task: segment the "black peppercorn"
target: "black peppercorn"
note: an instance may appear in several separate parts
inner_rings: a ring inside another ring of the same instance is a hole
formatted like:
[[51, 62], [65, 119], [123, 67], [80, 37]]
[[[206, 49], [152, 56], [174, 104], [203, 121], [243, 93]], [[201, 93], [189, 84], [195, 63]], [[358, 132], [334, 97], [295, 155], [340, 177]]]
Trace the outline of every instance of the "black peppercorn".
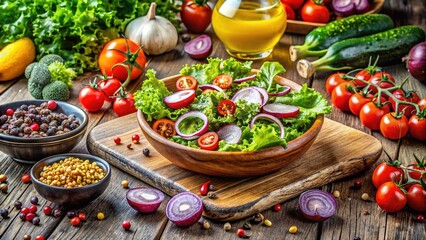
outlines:
[[150, 150], [148, 148], [144, 148], [143, 151], [143, 155], [148, 157], [150, 154]]
[[181, 37], [183, 42], [187, 42], [191, 40], [191, 35], [187, 33], [183, 33]]
[[7, 218], [9, 214], [8, 210], [6, 208], [2, 208], [1, 210], [0, 208], [0, 214], [3, 218]]
[[22, 208], [22, 202], [21, 202], [18, 200], [14, 203], [14, 207], [19, 210], [20, 209]]
[[53, 213], [53, 216], [56, 217], [60, 217], [62, 215], [62, 211], [59, 209], [55, 209]]
[[31, 196], [30, 203], [32, 204], [37, 205], [39, 200], [38, 197], [34, 196], [32, 198]]
[[40, 218], [39, 217], [35, 217], [32, 219], [32, 223], [35, 225], [39, 225], [40, 221]]
[[76, 212], [72, 210], [67, 212], [67, 216], [68, 218], [72, 218], [76, 216]]

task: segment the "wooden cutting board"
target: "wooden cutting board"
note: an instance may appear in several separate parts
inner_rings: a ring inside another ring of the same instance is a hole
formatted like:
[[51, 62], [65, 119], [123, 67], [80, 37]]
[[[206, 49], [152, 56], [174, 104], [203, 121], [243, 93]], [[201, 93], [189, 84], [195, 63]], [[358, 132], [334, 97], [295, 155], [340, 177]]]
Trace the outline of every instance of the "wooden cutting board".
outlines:
[[[290, 164], [285, 168], [275, 173], [259, 177], [243, 178], [220, 178], [194, 173], [173, 165], [153, 148], [144, 137], [137, 123], [136, 114], [131, 114], [96, 126], [89, 134], [87, 141], [88, 148], [91, 153], [101, 157], [116, 167], [121, 169], [172, 196], [183, 191], [190, 191], [199, 195], [199, 187], [209, 179], [216, 188], [217, 198], [202, 197], [205, 209], [204, 216], [221, 221], [235, 220], [243, 218], [264, 210], [297, 196], [303, 191], [322, 186], [341, 178], [355, 174], [368, 168], [378, 159], [382, 151], [382, 145], [377, 139], [365, 133], [326, 118], [322, 128], [315, 142], [302, 158]], [[131, 137], [135, 133], [141, 135], [140, 144], [132, 144], [129, 149], [127, 145], [131, 143]], [[147, 148], [151, 151], [149, 158], [143, 155], [143, 148]], [[116, 145], [113, 140], [117, 135], [122, 140], [120, 145]]]

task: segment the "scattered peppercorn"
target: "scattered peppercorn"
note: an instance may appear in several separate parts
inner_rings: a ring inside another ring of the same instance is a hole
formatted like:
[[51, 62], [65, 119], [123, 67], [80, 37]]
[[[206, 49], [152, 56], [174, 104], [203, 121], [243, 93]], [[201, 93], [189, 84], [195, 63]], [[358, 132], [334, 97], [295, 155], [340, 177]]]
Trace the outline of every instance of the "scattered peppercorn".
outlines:
[[52, 213], [52, 207], [50, 206], [45, 206], [43, 209], [44, 214], [47, 215], [51, 215]]
[[121, 183], [122, 187], [124, 188], [128, 188], [129, 184], [130, 183], [126, 180], [123, 180]]
[[359, 237], [354, 237], [354, 239], [352, 240], [361, 240], [361, 238]]
[[248, 222], [245, 222], [242, 227], [243, 229], [247, 230], [251, 230], [252, 229], [252, 225]]
[[245, 230], [241, 228], [239, 228], [236, 233], [238, 237], [240, 237], [241, 238], [245, 236]]
[[23, 174], [21, 178], [21, 181], [25, 184], [30, 182], [31, 180], [31, 178], [29, 174]]
[[205, 220], [204, 220], [202, 225], [203, 229], [207, 229], [205, 230], [210, 229], [211, 225], [209, 221]]
[[369, 215], [370, 214], [368, 210], [364, 210], [363, 213], [363, 215]]
[[25, 215], [27, 216], [25, 216], [27, 221], [32, 221], [35, 216], [36, 215], [32, 212], [29, 213]]
[[22, 202], [18, 200], [16, 202], [15, 200], [14, 207], [18, 210], [20, 210], [22, 207]]
[[282, 206], [280, 204], [276, 204], [273, 208], [273, 211], [278, 212], [282, 210]]
[[97, 214], [97, 219], [102, 220], [106, 217], [105, 216], [104, 213], [100, 212], [98, 213]]
[[33, 196], [32, 198], [31, 196], [30, 203], [36, 205], [37, 205], [39, 200], [37, 196]]
[[32, 223], [35, 225], [39, 225], [40, 223], [40, 218], [36, 216], [36, 218], [35, 216], [32, 220]]
[[76, 216], [76, 212], [73, 210], [67, 211], [67, 214], [66, 214], [68, 218], [72, 219], [73, 218]]
[[53, 216], [56, 217], [60, 217], [62, 215], [62, 211], [59, 209], [55, 209], [53, 212]]
[[338, 190], [334, 190], [333, 193], [332, 193], [335, 198], [339, 198], [340, 196], [340, 192]]
[[132, 144], [131, 143], [127, 145], [128, 150], [129, 149], [132, 149]]
[[416, 220], [419, 222], [423, 222], [424, 220], [424, 216], [422, 214], [418, 214], [420, 215], [417, 215]]
[[264, 217], [261, 213], [257, 213], [253, 215], [249, 221], [250, 221], [250, 223], [254, 224], [258, 224], [263, 222], [264, 218]]
[[289, 229], [289, 233], [295, 234], [298, 230], [297, 226], [291, 226]]
[[119, 137], [115, 137], [114, 139], [114, 143], [117, 145], [119, 145], [121, 142], [121, 138]]
[[84, 160], [79, 158], [73, 157], [69, 157], [44, 167], [40, 175], [39, 180], [44, 183], [52, 186], [68, 188], [80, 187], [92, 184], [98, 182], [105, 177], [106, 173], [96, 162], [91, 162], [87, 159]]
[[209, 186], [209, 191], [215, 191], [216, 189], [215, 185], [211, 184]]
[[353, 184], [353, 189], [360, 189], [362, 185], [362, 181], [360, 179], [356, 179]]
[[0, 214], [3, 218], [7, 218], [9, 214], [8, 210], [6, 208], [2, 208], [1, 210], [0, 208]]
[[265, 219], [263, 222], [264, 225], [268, 227], [271, 227], [272, 226], [272, 222], [268, 219]]
[[70, 221], [70, 223], [74, 226], [78, 226], [79, 225], [81, 221], [80, 218], [76, 217], [73, 217]]
[[35, 213], [37, 212], [38, 208], [36, 205], [31, 205], [29, 208], [30, 212]]
[[7, 193], [8, 189], [8, 185], [5, 183], [1, 183], [0, 186], [0, 188], [3, 193]]
[[23, 240], [31, 240], [31, 236], [27, 234], [23, 236]]
[[122, 222], [122, 228], [127, 231], [128, 230], [130, 229], [131, 225], [130, 221], [126, 221], [128, 220]]
[[140, 140], [140, 136], [137, 134], [133, 134], [132, 137], [132, 141], [134, 144], [138, 144]]
[[207, 197], [212, 198], [216, 198], [217, 197], [217, 193], [213, 191], [209, 191], [207, 194]]
[[363, 193], [361, 197], [362, 200], [367, 201], [369, 200], [369, 195], [367, 193]]
[[26, 214], [22, 213], [19, 213], [18, 216], [22, 221], [26, 221]]
[[150, 154], [150, 150], [148, 148], [144, 148], [142, 153], [143, 153], [144, 156], [149, 157]]
[[226, 222], [223, 227], [225, 231], [227, 231], [231, 230], [232, 227], [230, 223], [228, 222]]
[[7, 180], [7, 176], [3, 174], [1, 174], [0, 177], [0, 183], [6, 182]]
[[87, 217], [86, 219], [86, 214], [82, 212], [78, 214], [78, 218], [82, 221], [84, 221], [82, 222], [86, 221]]
[[183, 42], [187, 42], [191, 40], [191, 35], [187, 33], [183, 33], [185, 34], [182, 34], [181, 38]]

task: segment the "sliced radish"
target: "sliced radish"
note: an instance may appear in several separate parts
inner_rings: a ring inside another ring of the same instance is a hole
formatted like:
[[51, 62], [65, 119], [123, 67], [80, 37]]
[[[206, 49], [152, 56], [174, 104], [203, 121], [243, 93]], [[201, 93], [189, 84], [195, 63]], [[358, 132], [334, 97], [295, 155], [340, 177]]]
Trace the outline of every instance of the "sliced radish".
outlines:
[[193, 193], [189, 192], [183, 192], [176, 195], [170, 199], [166, 207], [166, 215], [168, 219], [178, 226], [190, 226], [197, 222], [201, 217], [203, 210], [203, 205], [202, 200], [198, 196]]
[[274, 93], [269, 93], [267, 94], [271, 97], [283, 96], [287, 94], [291, 91], [291, 88], [287, 86], [284, 86], [284, 90], [280, 92]]
[[259, 92], [261, 94], [262, 98], [262, 102], [261, 107], [266, 104], [267, 104], [268, 100], [269, 100], [269, 96], [266, 89], [264, 88], [259, 87], [255, 86], [250, 87], [253, 88]]
[[236, 83], [240, 83], [248, 81], [253, 80], [255, 79], [257, 75], [255, 74], [245, 77], [236, 79], [232, 82]]
[[128, 191], [126, 195], [126, 198], [130, 206], [134, 209], [140, 212], [145, 213], [150, 213], [156, 211], [161, 204], [164, 199], [164, 194], [160, 191], [156, 189], [143, 187], [138, 187], [140, 188], [133, 188]]
[[236, 103], [239, 99], [244, 100], [249, 103], [252, 103], [259, 104], [260, 107], [263, 103], [262, 95], [261, 95], [259, 91], [253, 88], [249, 87], [248, 87], [240, 90], [235, 93], [232, 98], [232, 101]]
[[204, 34], [203, 34], [199, 36], [186, 43], [184, 47], [184, 51], [192, 58], [197, 59], [202, 59], [207, 57], [211, 54], [212, 50], [212, 43], [211, 39], [208, 35]]
[[[206, 115], [200, 111], [191, 111], [182, 115], [176, 120], [175, 125], [175, 129], [177, 134], [183, 138], [187, 140], [192, 140], [197, 138], [206, 132], [207, 132], [208, 128], [208, 119]], [[202, 120], [204, 124], [203, 125], [200, 129], [193, 133], [187, 134], [183, 133], [180, 128], [180, 123], [186, 119], [191, 117], [198, 118]]]
[[173, 109], [178, 109], [183, 108], [188, 106], [194, 101], [196, 93], [195, 90], [190, 89], [188, 90], [178, 91], [164, 98], [164, 103], [169, 107]]
[[236, 144], [240, 142], [242, 134], [242, 131], [240, 127], [235, 124], [228, 124], [219, 129], [217, 133], [219, 137], [219, 140], [223, 140], [227, 143], [232, 144]]
[[279, 103], [270, 103], [272, 104], [267, 104], [262, 108], [262, 112], [273, 115], [274, 116], [279, 118], [283, 118], [294, 117], [298, 115], [300, 109], [296, 106], [283, 104]]
[[251, 120], [250, 124], [250, 128], [253, 128], [255, 122], [259, 119], [261, 119], [268, 120], [268, 121], [276, 123], [279, 126], [280, 130], [280, 138], [284, 138], [285, 132], [284, 127], [279, 119], [274, 116], [273, 116], [269, 114], [263, 113], [259, 113]]

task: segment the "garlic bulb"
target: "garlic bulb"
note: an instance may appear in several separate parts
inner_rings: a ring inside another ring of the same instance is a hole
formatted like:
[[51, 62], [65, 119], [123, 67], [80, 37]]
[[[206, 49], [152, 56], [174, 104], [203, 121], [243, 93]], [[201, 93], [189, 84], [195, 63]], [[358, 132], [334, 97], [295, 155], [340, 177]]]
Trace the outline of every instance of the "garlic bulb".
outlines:
[[157, 6], [155, 2], [152, 2], [149, 10], [147, 15], [142, 17], [137, 18], [131, 21], [127, 26], [125, 32], [125, 36], [129, 39], [133, 41], [142, 46], [143, 51], [147, 54], [154, 55], [158, 55], [169, 51], [175, 48], [178, 42], [178, 34], [176, 29], [170, 21], [163, 17], [155, 15], [156, 7]]

